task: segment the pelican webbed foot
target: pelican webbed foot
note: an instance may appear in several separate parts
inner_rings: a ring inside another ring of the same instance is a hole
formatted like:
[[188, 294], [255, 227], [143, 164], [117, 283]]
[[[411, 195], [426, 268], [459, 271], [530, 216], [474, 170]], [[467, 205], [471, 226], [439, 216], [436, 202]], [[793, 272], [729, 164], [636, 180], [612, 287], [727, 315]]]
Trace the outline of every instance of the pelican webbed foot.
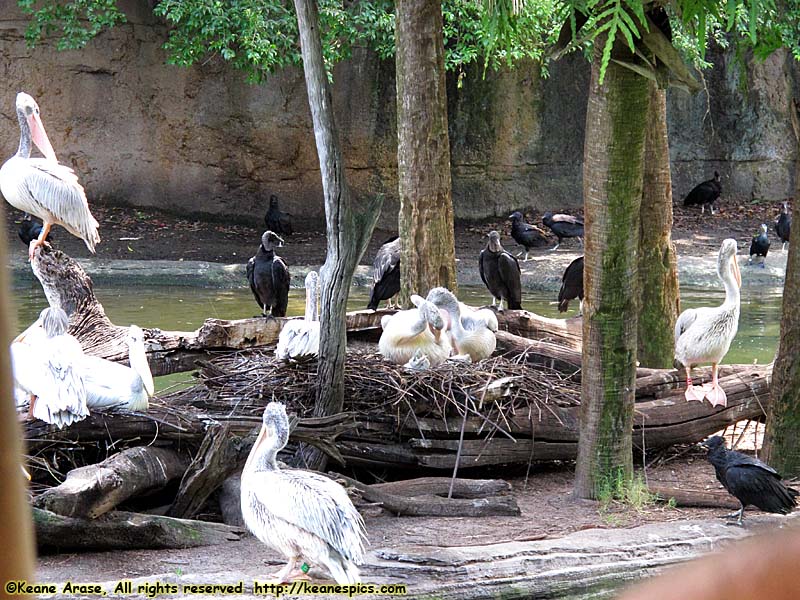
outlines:
[[712, 406], [727, 406], [727, 396], [725, 392], [718, 383], [714, 383], [710, 384], [706, 384], [702, 387], [706, 399], [710, 402]]
[[704, 399], [705, 395], [703, 387], [689, 384], [685, 392], [685, 399], [688, 401], [696, 401], [700, 402]]

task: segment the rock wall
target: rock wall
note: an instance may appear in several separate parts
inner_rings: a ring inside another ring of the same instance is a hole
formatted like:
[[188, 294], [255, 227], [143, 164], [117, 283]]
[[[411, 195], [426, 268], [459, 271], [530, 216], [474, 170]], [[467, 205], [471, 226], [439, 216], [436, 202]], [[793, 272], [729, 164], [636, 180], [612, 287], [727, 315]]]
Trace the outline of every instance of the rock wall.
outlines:
[[[249, 221], [262, 219], [270, 193], [280, 195], [283, 208], [317, 226], [324, 218], [319, 171], [303, 75], [298, 69], [285, 69], [260, 86], [247, 85], [242, 75], [218, 59], [188, 69], [167, 65], [162, 45], [168, 28], [153, 17], [146, 2], [122, 1], [129, 22], [103, 34], [84, 50], [57, 52], [52, 39], [31, 50], [24, 44], [25, 19], [12, 0], [0, 0], [0, 140], [7, 156], [17, 148], [18, 128], [13, 108], [16, 91], [26, 90], [37, 98], [49, 134], [60, 160], [76, 168], [92, 202], [152, 206], [183, 213], [202, 213]], [[551, 65], [549, 77], [542, 79], [537, 65], [525, 65], [513, 71], [481, 75], [481, 68], [469, 72], [459, 86], [455, 76], [448, 81], [455, 214], [463, 219], [506, 215], [516, 208], [575, 208], [581, 205], [581, 163], [589, 67], [580, 56], [572, 56]], [[742, 78], [727, 54], [719, 54], [716, 69], [705, 74], [708, 92], [691, 97], [681, 91], [670, 91], [669, 106], [674, 195], [680, 199], [696, 182], [708, 178], [715, 168], [722, 172], [725, 198], [779, 200], [792, 195], [796, 147], [788, 117], [789, 100], [797, 90], [797, 70], [785, 54], [777, 54], [764, 63], [750, 65]], [[380, 225], [391, 228], [397, 218], [394, 64], [380, 61], [364, 50], [335, 70], [334, 101], [349, 178], [357, 194], [386, 193], [387, 199]]]

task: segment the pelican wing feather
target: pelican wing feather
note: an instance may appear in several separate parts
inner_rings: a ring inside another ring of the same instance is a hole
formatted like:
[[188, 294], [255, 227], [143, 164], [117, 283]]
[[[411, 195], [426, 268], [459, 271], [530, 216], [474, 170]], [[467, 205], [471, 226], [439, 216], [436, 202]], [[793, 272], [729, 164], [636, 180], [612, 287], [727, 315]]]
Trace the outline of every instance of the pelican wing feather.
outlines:
[[83, 239], [90, 251], [95, 252], [95, 246], [100, 240], [98, 229], [99, 225], [90, 212], [85, 192], [73, 170], [67, 166], [45, 159], [28, 159], [26, 176], [20, 179], [23, 189], [19, 190], [20, 194], [27, 196], [27, 202], [40, 208], [39, 216], [44, 218], [49, 215], [49, 221], [60, 223], [71, 233]]
[[697, 309], [687, 309], [680, 314], [675, 325], [674, 338], [676, 344], [683, 333], [687, 331], [696, 320], [698, 315]]
[[249, 473], [251, 480], [247, 485], [259, 502], [268, 507], [273, 516], [322, 539], [342, 556], [356, 564], [363, 563], [366, 531], [362, 517], [354, 507], [343, 487], [325, 476], [307, 471], [282, 469], [274, 471], [261, 471]]

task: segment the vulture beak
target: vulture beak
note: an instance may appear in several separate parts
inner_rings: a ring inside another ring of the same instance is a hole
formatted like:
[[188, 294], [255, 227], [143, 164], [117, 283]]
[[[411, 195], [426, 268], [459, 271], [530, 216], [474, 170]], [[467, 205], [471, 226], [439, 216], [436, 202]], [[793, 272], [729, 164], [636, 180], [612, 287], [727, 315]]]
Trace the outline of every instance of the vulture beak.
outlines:
[[32, 140], [46, 158], [53, 162], [57, 162], [57, 158], [50, 142], [38, 113], [34, 112], [26, 118], [31, 132]]

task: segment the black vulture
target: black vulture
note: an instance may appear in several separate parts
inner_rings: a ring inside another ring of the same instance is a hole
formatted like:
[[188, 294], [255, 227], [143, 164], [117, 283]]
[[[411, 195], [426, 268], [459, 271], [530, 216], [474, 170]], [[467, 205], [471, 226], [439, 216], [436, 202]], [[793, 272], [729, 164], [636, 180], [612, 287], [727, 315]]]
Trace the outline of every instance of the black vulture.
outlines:
[[762, 224], [760, 227], [760, 233], [753, 237], [751, 243], [749, 253], [749, 263], [752, 263], [754, 256], [761, 257], [761, 266], [764, 267], [764, 262], [769, 250], [770, 244], [767, 232], [768, 229], [766, 224]]
[[712, 216], [714, 213], [713, 203], [720, 197], [722, 189], [721, 184], [720, 175], [718, 171], [714, 171], [714, 177], [695, 186], [684, 199], [684, 206], [701, 205], [701, 214], [704, 214], [705, 206], [709, 206]]
[[283, 260], [274, 254], [274, 248], [283, 246], [283, 240], [273, 232], [268, 230], [263, 233], [260, 246], [256, 254], [248, 262], [246, 271], [249, 284], [255, 298], [264, 316], [285, 317], [288, 303], [290, 276], [287, 268]]
[[752, 504], [765, 512], [787, 514], [796, 506], [798, 491], [783, 484], [781, 476], [771, 467], [754, 457], [735, 451], [726, 450], [724, 439], [720, 436], [714, 436], [699, 444], [708, 449], [707, 457], [715, 469], [717, 479], [729, 493], [739, 500], [741, 507], [738, 513], [733, 513], [727, 517], [738, 517], [737, 522], [741, 526], [745, 507]]
[[543, 216], [543, 222], [558, 238], [558, 242], [552, 250], [555, 251], [565, 238], [577, 237], [582, 245], [582, 239], [584, 235], [584, 223], [582, 218], [566, 214], [554, 214], [548, 211]]
[[583, 281], [584, 257], [581, 256], [570, 263], [564, 272], [562, 279], [562, 283], [558, 297], [558, 308], [559, 312], [567, 312], [570, 300], [577, 298], [582, 302], [584, 296]]
[[[511, 236], [517, 243], [525, 248], [525, 256], [524, 261], [528, 261], [528, 253], [531, 248], [538, 247], [542, 247], [548, 244], [547, 240], [537, 228], [525, 222], [523, 216], [518, 210], [508, 216], [512, 223], [511, 232]], [[520, 256], [522, 252], [516, 255]]]
[[394, 236], [386, 241], [379, 249], [374, 259], [373, 288], [367, 309], [376, 310], [382, 300], [389, 300], [391, 306], [391, 299], [400, 292], [400, 241], [398, 236]]
[[788, 202], [783, 202], [781, 213], [775, 223], [775, 230], [782, 242], [782, 250], [785, 250], [785, 245], [789, 242], [792, 218], [788, 210]]
[[279, 235], [291, 235], [293, 232], [291, 214], [280, 211], [278, 204], [278, 200], [277, 196], [273, 194], [270, 198], [269, 208], [265, 216], [265, 223], [267, 230], [272, 231]]
[[498, 231], [491, 231], [488, 235], [489, 241], [486, 248], [480, 252], [479, 261], [479, 270], [481, 278], [493, 297], [492, 306], [499, 300], [499, 311], [503, 310], [504, 299], [508, 308], [514, 310], [521, 310], [521, 276], [520, 269], [517, 259], [503, 248]]
[[[26, 214], [22, 221], [18, 230], [18, 235], [21, 241], [27, 246], [29, 246], [31, 242], [37, 239], [42, 231], [43, 225], [40, 221], [32, 219], [30, 215]], [[52, 232], [49, 232], [45, 240], [49, 242], [52, 238]]]

